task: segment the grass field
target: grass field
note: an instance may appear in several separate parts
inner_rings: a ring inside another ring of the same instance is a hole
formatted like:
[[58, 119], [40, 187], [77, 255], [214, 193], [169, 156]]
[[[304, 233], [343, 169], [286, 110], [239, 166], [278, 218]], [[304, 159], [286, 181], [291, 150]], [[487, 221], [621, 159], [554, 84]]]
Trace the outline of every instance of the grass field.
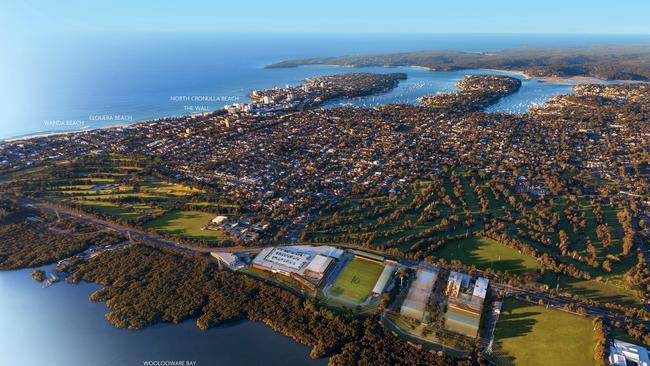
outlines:
[[592, 279], [588, 280], [583, 280], [555, 274], [550, 272], [546, 272], [543, 278], [543, 282], [552, 287], [559, 283], [560, 288], [568, 291], [572, 293], [588, 297], [598, 301], [607, 302], [615, 302], [625, 304], [631, 306], [637, 306], [641, 304], [641, 298], [633, 291], [627, 288], [623, 282], [623, 274], [614, 273], [603, 276], [603, 280]]
[[[40, 166], [6, 174], [0, 177], [0, 183], [10, 190], [15, 189], [22, 194], [30, 194], [37, 198], [59, 204], [73, 206], [121, 221], [134, 221], [158, 215], [180, 204], [190, 204], [200, 208], [211, 207], [210, 211], [216, 213], [226, 213], [237, 211], [238, 207], [227, 200], [221, 199], [213, 202], [215, 195], [200, 189], [153, 174], [147, 169], [148, 163], [147, 159], [127, 157], [117, 154], [107, 154], [98, 156], [91, 155], [70, 161], [48, 163]], [[33, 184], [33, 182], [48, 182], [45, 188]]]
[[331, 294], [344, 299], [356, 302], [363, 302], [370, 294], [384, 267], [377, 263], [355, 258], [345, 266], [345, 267], [338, 277], [330, 290]]
[[200, 230], [207, 225], [214, 216], [214, 214], [197, 211], [175, 211], [164, 215], [148, 223], [146, 227], [154, 229], [162, 233], [176, 235], [187, 238], [193, 239], [213, 241], [219, 241], [225, 239], [225, 233], [220, 231], [208, 230]]
[[593, 328], [591, 320], [555, 310], [529, 304], [512, 299], [507, 299], [504, 303], [504, 307], [496, 328], [495, 337], [500, 350], [508, 354], [497, 357], [498, 363], [502, 365], [535, 366], [550, 365], [579, 366], [586, 366], [593, 365], [593, 352], [594, 348], [593, 335]]
[[[623, 229], [616, 216], [624, 204], [621, 200], [612, 200], [601, 197], [587, 197], [575, 192], [559, 195], [550, 194], [543, 196], [527, 192], [527, 186], [461, 169], [456, 169], [428, 179], [416, 179], [399, 187], [395, 194], [377, 193], [354, 195], [322, 211], [315, 220], [305, 228], [305, 241], [361, 245], [388, 250], [396, 249], [404, 253], [432, 255], [450, 260], [456, 259], [483, 269], [488, 268], [516, 273], [533, 272], [539, 267], [536, 260], [517, 251], [486, 239], [473, 238], [451, 242], [440, 249], [435, 242], [460, 237], [467, 232], [476, 236], [484, 227], [486, 217], [501, 219], [502, 229], [511, 238], [531, 246], [541, 253], [555, 254], [559, 261], [590, 273], [592, 278], [603, 280], [580, 281], [566, 280], [559, 284], [566, 290], [602, 301], [619, 298], [631, 303], [638, 303], [637, 295], [625, 289], [622, 276], [637, 260], [633, 254], [619, 261], [610, 261], [613, 267], [612, 273], [602, 270], [602, 264], [609, 254], [619, 256], [622, 250]], [[562, 255], [559, 246], [559, 233], [561, 229], [568, 235], [570, 248], [586, 259], [591, 257], [587, 244], [590, 240], [595, 250], [595, 260], [600, 266], [596, 267], [567, 255]], [[605, 245], [597, 233], [597, 226], [607, 224], [610, 245]]]
[[467, 238], [447, 243], [440, 249], [434, 252], [433, 255], [439, 258], [443, 258], [448, 261], [454, 260], [458, 260], [467, 265], [474, 265], [480, 269], [492, 268], [494, 270], [503, 271], [507, 271], [519, 274], [525, 272], [535, 272], [538, 267], [537, 262], [533, 257], [520, 253], [516, 250], [491, 239], [482, 237], [471, 236]]
[[[91, 201], [85, 200], [74, 200], [73, 203], [92, 207], [101, 212], [111, 216], [116, 217], [128, 219], [134, 219], [138, 217], [138, 212], [134, 210], [130, 210], [126, 208], [121, 207], [113, 202]], [[149, 212], [149, 210], [146, 211]]]

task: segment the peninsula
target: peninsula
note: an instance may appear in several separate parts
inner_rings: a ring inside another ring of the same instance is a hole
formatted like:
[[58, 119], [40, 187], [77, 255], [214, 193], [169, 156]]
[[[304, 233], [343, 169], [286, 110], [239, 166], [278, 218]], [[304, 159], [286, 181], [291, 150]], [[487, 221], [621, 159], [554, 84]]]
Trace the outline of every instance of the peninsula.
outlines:
[[497, 69], [516, 71], [523, 71], [526, 75], [538, 77], [557, 77], [588, 76], [606, 80], [650, 80], [650, 46], [621, 46], [577, 47], [566, 48], [560, 47], [532, 47], [507, 49], [497, 52], [474, 53], [453, 51], [426, 51], [385, 54], [368, 54], [289, 60], [270, 64], [267, 68], [293, 67], [307, 65], [333, 65], [353, 67], [388, 66], [416, 66], [432, 70]]
[[[34, 268], [34, 278], [50, 286], [63, 277], [68, 282], [91, 281], [103, 286], [90, 297], [109, 306], [107, 318], [114, 326], [138, 329], [160, 322], [176, 323], [192, 318], [202, 330], [240, 319], [259, 321], [311, 348], [312, 358], [329, 357], [329, 365], [483, 365], [493, 362], [505, 365], [515, 359], [525, 365], [606, 363], [614, 336], [650, 346], [650, 315], [644, 305], [650, 289], [649, 243], [650, 171], [650, 84], [575, 85], [573, 94], [561, 95], [522, 114], [487, 113], [485, 109], [521, 87], [519, 78], [489, 75], [466, 76], [455, 93], [422, 97], [422, 105], [396, 104], [373, 107], [320, 107], [324, 101], [390, 91], [405, 75], [352, 73], [307, 79], [303, 85], [252, 91], [250, 103], [240, 103], [209, 113], [145, 122], [129, 126], [7, 142], [0, 145], [0, 269]], [[37, 272], [41, 266], [56, 263], [54, 273]], [[532, 347], [546, 357], [536, 358], [521, 350]], [[570, 341], [575, 345], [569, 352], [554, 352]]]

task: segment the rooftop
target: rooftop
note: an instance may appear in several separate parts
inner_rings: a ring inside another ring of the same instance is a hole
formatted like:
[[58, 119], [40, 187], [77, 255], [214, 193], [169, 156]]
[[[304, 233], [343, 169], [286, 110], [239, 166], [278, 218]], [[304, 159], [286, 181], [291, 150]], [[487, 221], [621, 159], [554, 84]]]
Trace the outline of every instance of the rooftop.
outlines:
[[402, 312], [405, 309], [411, 309], [417, 312], [423, 312], [433, 289], [434, 285], [438, 275], [438, 271], [437, 268], [430, 268], [422, 266], [418, 268], [415, 281], [411, 285], [408, 291], [407, 296], [402, 305]]
[[322, 273], [325, 272], [333, 260], [331, 257], [323, 256], [325, 255], [317, 254], [309, 264], [306, 269], [307, 270], [318, 273]]
[[610, 348], [610, 357], [609, 359], [612, 366], [631, 366], [629, 365], [647, 366], [650, 364], [650, 360], [648, 354], [647, 349], [643, 347], [615, 339]]
[[478, 277], [476, 280], [473, 292], [473, 296], [479, 297], [484, 299], [486, 296], [487, 289], [489, 282], [488, 278]]

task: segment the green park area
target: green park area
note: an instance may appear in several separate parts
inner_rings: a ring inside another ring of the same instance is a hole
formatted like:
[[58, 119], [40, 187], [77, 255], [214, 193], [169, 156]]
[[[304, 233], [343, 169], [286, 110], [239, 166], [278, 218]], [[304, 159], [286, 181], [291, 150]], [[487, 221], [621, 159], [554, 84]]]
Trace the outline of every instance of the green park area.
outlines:
[[[634, 306], [641, 306], [641, 297], [625, 285], [623, 277], [624, 272], [618, 269], [610, 273], [603, 274], [588, 280], [574, 278], [549, 272], [546, 272], [542, 281], [552, 287], [559, 285], [560, 290], [565, 290], [572, 294], [576, 294], [590, 298], [605, 303], [619, 303]], [[625, 268], [623, 265], [618, 268]]]
[[[215, 200], [215, 195], [205, 190], [174, 181], [156, 173], [152, 162], [144, 158], [125, 156], [118, 154], [93, 154], [72, 160], [53, 162], [36, 167], [6, 174], [0, 178], [0, 183], [5, 183], [8, 190], [21, 194], [26, 194], [41, 200], [74, 207], [99, 216], [129, 224], [146, 222], [171, 210], [209, 211], [211, 216], [236, 212], [239, 207], [221, 199]], [[197, 234], [192, 228], [194, 224], [189, 224], [187, 231]], [[191, 218], [182, 221], [193, 221]]]
[[[433, 203], [439, 201], [439, 196], [435, 195], [436, 190], [443, 188], [434, 185], [428, 180], [418, 180], [401, 188], [398, 194], [382, 195], [367, 195], [353, 196], [322, 212], [317, 219], [306, 228], [305, 235], [306, 240], [314, 242], [335, 243], [357, 243], [368, 242], [368, 238], [372, 238], [371, 246], [396, 247], [402, 251], [409, 251], [411, 247], [418, 242], [414, 237], [425, 231], [446, 221], [443, 217], [454, 214], [454, 209], [443, 203]], [[429, 216], [425, 211], [426, 205], [434, 205], [439, 206], [440, 215]], [[433, 236], [442, 238], [453, 232], [451, 232]]]
[[[483, 269], [490, 269], [518, 274], [541, 270], [537, 259], [502, 243], [481, 236], [482, 231], [499, 225], [498, 234], [535, 249], [540, 255], [547, 254], [554, 257], [556, 261], [589, 273], [591, 278], [587, 280], [555, 275], [546, 267], [541, 282], [551, 287], [557, 286], [573, 294], [579, 294], [601, 302], [624, 302], [630, 304], [640, 304], [640, 296], [634, 293], [625, 282], [625, 273], [637, 262], [634, 253], [622, 255], [623, 230], [618, 218], [622, 203], [603, 198], [566, 194], [557, 196], [529, 194], [515, 182], [486, 177], [474, 172], [451, 170], [430, 179], [417, 179], [394, 188], [395, 193], [381, 192], [367, 192], [351, 196], [324, 210], [305, 229], [303, 240], [312, 243], [355, 245], [381, 250], [443, 258], [449, 262], [454, 260]], [[564, 255], [559, 247], [561, 230], [567, 235], [569, 252], [578, 254]], [[442, 247], [438, 245], [440, 241], [446, 242]]]
[[514, 365], [521, 366], [544, 366], [548, 365], [587, 366], [593, 365], [593, 354], [595, 345], [593, 339], [593, 328], [591, 320], [556, 310], [529, 304], [513, 299], [506, 299], [495, 332], [495, 343], [492, 356], [499, 365], [504, 366]]
[[359, 303], [363, 302], [369, 296], [383, 269], [382, 265], [378, 263], [358, 258], [354, 258], [347, 264], [330, 289], [329, 293], [334, 296], [347, 300]]
[[195, 240], [204, 240], [212, 242], [225, 239], [225, 232], [218, 230], [210, 230], [203, 228], [214, 218], [214, 214], [198, 211], [172, 211], [147, 223], [145, 227], [154, 229], [161, 233], [168, 234]]
[[[433, 253], [436, 258], [444, 258], [447, 262], [457, 260], [467, 265], [473, 265], [482, 270], [490, 268], [499, 271], [505, 271], [517, 274], [528, 273], [535, 273], [539, 267], [536, 259], [531, 256], [523, 254], [516, 250], [489, 238], [474, 236], [449, 242]], [[623, 270], [630, 265], [624, 263], [614, 271], [588, 280], [577, 279], [547, 271], [541, 281], [553, 288], [559, 284], [559, 288], [574, 294], [585, 296], [603, 302], [618, 302], [632, 305], [640, 303], [639, 297], [624, 286], [623, 279]]]
[[526, 272], [535, 273], [538, 267], [538, 264], [535, 258], [521, 253], [517, 250], [507, 246], [489, 238], [474, 236], [457, 240], [446, 243], [443, 247], [433, 253], [436, 258], [444, 258], [448, 263], [453, 260], [457, 260], [467, 265], [473, 265], [480, 269], [484, 270], [489, 268], [499, 271], [506, 271], [518, 274]]

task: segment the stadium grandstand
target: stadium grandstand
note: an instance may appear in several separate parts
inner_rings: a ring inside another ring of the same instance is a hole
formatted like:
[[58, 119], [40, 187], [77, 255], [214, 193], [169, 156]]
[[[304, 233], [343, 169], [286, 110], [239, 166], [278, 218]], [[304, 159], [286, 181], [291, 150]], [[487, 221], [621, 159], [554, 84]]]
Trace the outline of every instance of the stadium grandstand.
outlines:
[[382, 272], [375, 285], [372, 291], [372, 296], [376, 297], [381, 295], [383, 293], [395, 270], [396, 264], [387, 263], [384, 267]]
[[296, 279], [302, 282], [307, 281], [312, 285], [319, 285], [322, 280], [333, 265], [336, 259], [340, 258], [343, 253], [343, 250], [329, 246], [319, 246], [297, 245], [298, 246], [276, 247], [271, 247], [263, 249], [254, 259], [252, 263], [252, 267], [263, 270], [288, 276]]
[[384, 263], [385, 257], [375, 254], [357, 250], [350, 250], [351, 253], [357, 258], [370, 261], [376, 262], [382, 264]]
[[446, 293], [448, 297], [447, 311], [445, 315], [445, 328], [451, 331], [470, 337], [476, 337], [478, 333], [484, 301], [486, 296], [489, 283], [488, 278], [479, 277], [474, 280], [471, 275], [451, 271], [446, 289]]

